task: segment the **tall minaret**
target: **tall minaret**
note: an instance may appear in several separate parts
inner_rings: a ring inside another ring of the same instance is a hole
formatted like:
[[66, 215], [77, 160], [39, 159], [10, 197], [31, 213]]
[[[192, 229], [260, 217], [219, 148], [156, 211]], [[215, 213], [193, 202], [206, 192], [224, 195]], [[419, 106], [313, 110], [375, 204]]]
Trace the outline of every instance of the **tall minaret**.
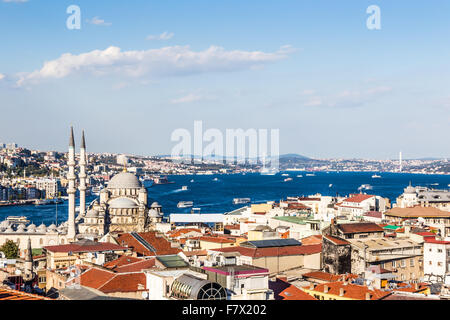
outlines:
[[68, 239], [74, 240], [76, 235], [75, 224], [75, 195], [76, 191], [75, 186], [75, 178], [76, 180], [75, 171], [75, 144], [74, 140], [73, 127], [71, 127], [71, 134], [69, 144], [68, 164], [69, 170], [67, 177], [69, 182], [67, 191], [69, 199], [68, 225], [68, 231], [67, 235]]
[[399, 155], [399, 171], [402, 172], [402, 153], [400, 150]]
[[84, 131], [83, 129], [82, 136], [80, 154], [80, 158], [79, 162], [80, 170], [79, 176], [80, 180], [80, 184], [79, 188], [80, 194], [80, 217], [84, 217], [86, 209], [86, 176], [87, 178], [86, 171], [86, 149]]
[[31, 247], [31, 240], [32, 239], [28, 238], [27, 252], [26, 253], [24, 268], [24, 273], [22, 277], [25, 282], [31, 281], [34, 277], [33, 270], [32, 248]]

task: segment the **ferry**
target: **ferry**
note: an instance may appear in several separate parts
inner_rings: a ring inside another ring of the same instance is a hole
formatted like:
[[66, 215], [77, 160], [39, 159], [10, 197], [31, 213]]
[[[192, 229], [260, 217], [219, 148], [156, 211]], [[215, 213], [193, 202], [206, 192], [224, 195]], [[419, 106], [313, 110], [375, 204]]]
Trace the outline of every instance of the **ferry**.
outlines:
[[304, 176], [302, 175], [297, 175], [298, 178], [302, 178]]
[[313, 174], [306, 174], [306, 176], [315, 176], [315, 174], [311, 173]]
[[287, 173], [283, 174], [281, 175], [283, 176], [289, 176], [289, 174], [285, 174]]
[[99, 186], [95, 186], [91, 188], [91, 193], [97, 196], [101, 195], [100, 194], [100, 191], [105, 187], [102, 185], [97, 185]]
[[188, 190], [188, 187], [186, 186], [182, 186], [182, 191], [184, 191]]
[[382, 177], [376, 174], [375, 174], [371, 176], [373, 177], [371, 178], [380, 178]]
[[8, 216], [6, 219], [6, 221], [13, 223], [19, 223], [28, 224], [30, 221], [26, 218], [28, 217], [22, 216]]
[[284, 178], [284, 182], [292, 181], [294, 179], [290, 178], [286, 178], [285, 180]]
[[39, 205], [46, 205], [59, 204], [63, 203], [63, 200], [59, 199], [46, 199], [42, 200], [37, 200], [33, 203], [38, 206]]
[[365, 184], [361, 185], [358, 189], [359, 190], [371, 190], [374, 188], [369, 184]]
[[233, 204], [245, 204], [250, 202], [252, 200], [249, 198], [234, 198], [233, 200]]
[[153, 178], [153, 182], [152, 186], [156, 185], [160, 185], [176, 183], [173, 181], [169, 181], [167, 177], [160, 177], [158, 176]]
[[193, 205], [193, 201], [180, 201], [177, 205], [178, 208], [185, 208], [192, 207]]

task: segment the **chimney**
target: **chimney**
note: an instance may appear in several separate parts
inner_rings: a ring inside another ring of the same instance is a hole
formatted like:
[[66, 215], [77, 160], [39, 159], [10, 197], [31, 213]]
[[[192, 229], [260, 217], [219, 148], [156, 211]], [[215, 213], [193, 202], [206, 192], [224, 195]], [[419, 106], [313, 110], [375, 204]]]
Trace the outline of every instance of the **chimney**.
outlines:
[[324, 293], [328, 293], [329, 288], [328, 287], [326, 284], [324, 287]]
[[344, 288], [340, 288], [340, 293], [339, 294], [340, 296], [344, 296], [345, 292]]
[[370, 292], [366, 292], [365, 299], [367, 300], [371, 300], [371, 296]]

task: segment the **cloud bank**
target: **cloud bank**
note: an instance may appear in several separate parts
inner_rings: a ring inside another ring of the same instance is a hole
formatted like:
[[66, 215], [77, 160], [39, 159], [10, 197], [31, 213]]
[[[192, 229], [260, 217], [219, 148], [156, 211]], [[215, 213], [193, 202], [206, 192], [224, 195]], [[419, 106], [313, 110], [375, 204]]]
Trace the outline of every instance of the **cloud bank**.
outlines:
[[115, 75], [134, 78], [145, 77], [176, 76], [218, 72], [230, 72], [255, 68], [287, 58], [293, 50], [290, 46], [283, 46], [277, 52], [268, 53], [257, 51], [226, 50], [218, 46], [211, 46], [203, 51], [192, 51], [189, 46], [174, 46], [138, 51], [122, 51], [120, 47], [111, 46], [104, 50], [96, 50], [76, 55], [69, 53], [65, 53], [58, 58], [44, 63], [41, 69], [30, 72], [18, 74], [17, 86], [30, 85], [46, 79], [61, 79], [74, 74], [86, 74], [98, 76], [106, 76]]

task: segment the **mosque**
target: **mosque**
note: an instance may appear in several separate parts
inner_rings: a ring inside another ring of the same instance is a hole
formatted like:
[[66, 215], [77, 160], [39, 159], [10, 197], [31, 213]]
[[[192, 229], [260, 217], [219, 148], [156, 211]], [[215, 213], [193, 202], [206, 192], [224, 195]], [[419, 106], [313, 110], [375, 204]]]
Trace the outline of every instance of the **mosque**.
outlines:
[[86, 180], [87, 176], [86, 169], [87, 161], [85, 135], [83, 130], [79, 158], [78, 188], [79, 192], [79, 215], [75, 216], [76, 211], [75, 200], [77, 177], [75, 171], [76, 164], [75, 157], [75, 145], [73, 128], [71, 128], [69, 144], [68, 161], [68, 171], [67, 178], [69, 182], [67, 190], [69, 206], [68, 211], [68, 220], [58, 226], [53, 224], [47, 227], [43, 223], [39, 226], [32, 224], [27, 225], [20, 223], [16, 224], [6, 220], [0, 223], [0, 246], [8, 240], [13, 240], [23, 252], [27, 247], [30, 238], [31, 248], [41, 248], [45, 246], [65, 244], [83, 239], [97, 240], [109, 235], [132, 232], [143, 232], [151, 230], [156, 223], [161, 222], [163, 215], [161, 206], [156, 202], [148, 207], [147, 193], [146, 189], [134, 174], [124, 171], [111, 178], [106, 188], [101, 191], [98, 199], [86, 207]]

